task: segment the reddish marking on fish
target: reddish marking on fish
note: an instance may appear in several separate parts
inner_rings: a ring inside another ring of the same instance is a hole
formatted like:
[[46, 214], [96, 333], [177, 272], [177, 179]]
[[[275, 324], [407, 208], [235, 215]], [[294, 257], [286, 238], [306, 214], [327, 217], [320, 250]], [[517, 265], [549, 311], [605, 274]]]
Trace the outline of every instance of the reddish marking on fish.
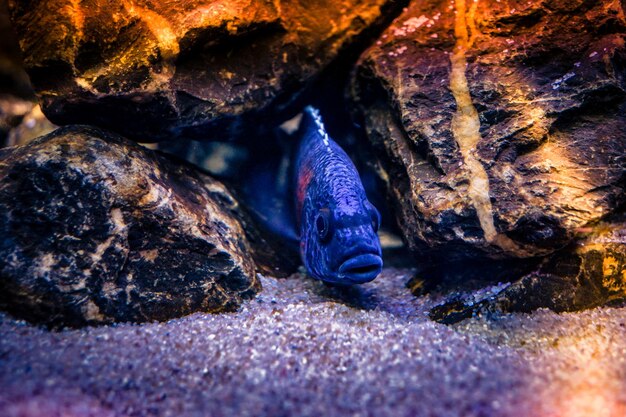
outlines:
[[296, 214], [298, 226], [299, 226], [301, 218], [301, 213], [308, 187], [313, 177], [314, 172], [309, 164], [304, 164], [298, 174], [296, 194], [296, 207], [297, 209]]

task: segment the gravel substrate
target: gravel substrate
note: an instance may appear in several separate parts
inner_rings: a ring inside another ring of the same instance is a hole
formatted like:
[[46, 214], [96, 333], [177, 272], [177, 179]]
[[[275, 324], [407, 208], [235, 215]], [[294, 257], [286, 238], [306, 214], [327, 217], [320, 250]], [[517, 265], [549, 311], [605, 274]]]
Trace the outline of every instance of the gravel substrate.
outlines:
[[626, 308], [601, 308], [574, 314], [558, 314], [548, 311], [469, 319], [451, 328], [428, 320], [427, 310], [444, 299], [440, 296], [415, 297], [403, 286], [414, 270], [387, 268], [375, 282], [343, 292], [300, 276], [284, 279], [262, 278], [263, 292], [236, 313], [219, 315], [197, 314], [163, 323], [92, 328], [52, 332], [0, 315], [0, 417], [29, 416], [379, 416], [569, 416], [626, 416]]

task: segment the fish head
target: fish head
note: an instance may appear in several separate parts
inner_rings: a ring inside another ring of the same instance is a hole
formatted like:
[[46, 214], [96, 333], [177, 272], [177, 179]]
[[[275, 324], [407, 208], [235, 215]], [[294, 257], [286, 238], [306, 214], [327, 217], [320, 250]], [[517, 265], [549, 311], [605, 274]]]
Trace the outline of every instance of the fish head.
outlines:
[[313, 277], [330, 283], [346, 285], [359, 284], [371, 281], [382, 272], [382, 251], [377, 233], [380, 223], [380, 213], [367, 199], [363, 193], [362, 197], [357, 199], [352, 198], [348, 205], [344, 199], [338, 198], [317, 199], [309, 198], [305, 201], [301, 226], [300, 252], [305, 266]]

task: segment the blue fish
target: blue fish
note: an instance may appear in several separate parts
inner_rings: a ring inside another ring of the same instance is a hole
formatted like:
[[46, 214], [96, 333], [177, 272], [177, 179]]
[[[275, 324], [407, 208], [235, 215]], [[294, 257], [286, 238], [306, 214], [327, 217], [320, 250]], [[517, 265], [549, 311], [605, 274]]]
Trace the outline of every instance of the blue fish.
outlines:
[[339, 145], [328, 136], [318, 111], [309, 105], [304, 111], [299, 131], [300, 139], [294, 168], [295, 184], [296, 225], [299, 235], [301, 258], [309, 274], [315, 278], [331, 283], [342, 284], [359, 284], [373, 280], [382, 270], [382, 252], [377, 232], [381, 221], [379, 212], [368, 200], [356, 168], [348, 156]]
[[295, 153], [288, 154], [276, 168], [268, 169], [269, 159], [265, 159], [265, 165], [251, 173], [248, 187], [249, 200], [253, 201], [256, 213], [271, 231], [298, 246], [301, 259], [309, 275], [325, 282], [343, 285], [361, 284], [373, 280], [382, 270], [382, 251], [377, 233], [381, 220], [379, 212], [368, 200], [358, 172], [348, 156], [339, 145], [328, 136], [318, 111], [309, 105], [304, 111], [296, 136], [297, 142]]

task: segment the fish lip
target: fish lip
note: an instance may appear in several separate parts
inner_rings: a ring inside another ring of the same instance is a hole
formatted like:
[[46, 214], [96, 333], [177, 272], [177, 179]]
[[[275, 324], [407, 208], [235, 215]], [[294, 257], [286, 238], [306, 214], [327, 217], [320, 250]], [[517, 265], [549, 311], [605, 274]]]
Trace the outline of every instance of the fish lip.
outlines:
[[[379, 275], [383, 267], [382, 257], [374, 253], [367, 253], [354, 256], [349, 258], [342, 263], [338, 269], [338, 276], [340, 280], [353, 284], [359, 284], [371, 281]], [[360, 268], [369, 268], [362, 272], [350, 272], [351, 270]]]
[[355, 258], [362, 255], [372, 255], [376, 256], [381, 257], [382, 255], [380, 248], [370, 245], [359, 245], [355, 246], [348, 251], [342, 254], [342, 255], [334, 265], [334, 270], [339, 270], [343, 264], [345, 264], [349, 260]]

